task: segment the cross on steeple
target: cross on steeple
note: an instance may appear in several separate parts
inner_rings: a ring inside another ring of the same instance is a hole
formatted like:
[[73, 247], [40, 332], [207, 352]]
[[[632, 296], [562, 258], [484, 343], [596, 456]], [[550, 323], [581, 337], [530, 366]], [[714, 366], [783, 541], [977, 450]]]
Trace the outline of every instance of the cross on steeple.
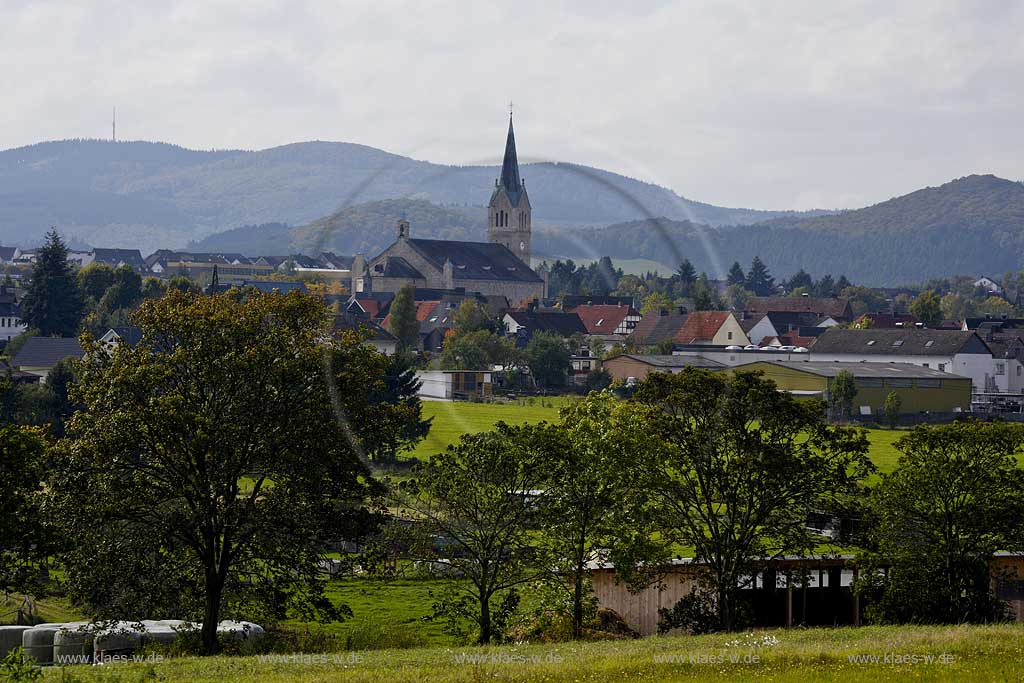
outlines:
[[511, 118], [513, 111], [513, 103], [510, 99], [509, 106], [509, 110], [510, 118]]

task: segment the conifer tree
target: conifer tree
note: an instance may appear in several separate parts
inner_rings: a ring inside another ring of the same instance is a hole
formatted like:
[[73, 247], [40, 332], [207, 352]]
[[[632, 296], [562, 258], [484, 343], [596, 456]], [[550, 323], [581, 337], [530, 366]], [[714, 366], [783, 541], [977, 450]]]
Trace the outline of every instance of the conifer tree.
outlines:
[[46, 243], [37, 251], [37, 260], [21, 306], [21, 316], [27, 327], [37, 329], [43, 336], [77, 336], [84, 313], [84, 298], [76, 276], [67, 260], [68, 250], [55, 228], [47, 234]]

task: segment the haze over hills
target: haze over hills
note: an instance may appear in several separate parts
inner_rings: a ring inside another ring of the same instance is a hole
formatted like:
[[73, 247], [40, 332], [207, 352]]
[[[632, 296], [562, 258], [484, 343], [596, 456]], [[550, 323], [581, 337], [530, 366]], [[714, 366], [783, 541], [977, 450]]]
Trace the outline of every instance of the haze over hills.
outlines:
[[[155, 247], [179, 247], [212, 234], [242, 226], [276, 222], [301, 226], [327, 216], [341, 207], [378, 200], [403, 198], [422, 199], [441, 205], [486, 205], [498, 171], [496, 166], [447, 166], [416, 160], [358, 144], [335, 142], [304, 142], [258, 151], [229, 150], [199, 151], [162, 143], [65, 139], [0, 152], [0, 241], [5, 244], [33, 244], [54, 224], [76, 241], [96, 246]], [[778, 217], [788, 213], [724, 208], [686, 199], [665, 188], [595, 168], [565, 163], [524, 164], [523, 170], [535, 208], [535, 225], [555, 227], [598, 225], [658, 216], [718, 225], [749, 223]], [[501, 150], [501, 137], [495, 141], [496, 152]]]
[[987, 175], [972, 175], [935, 187], [927, 188], [868, 207], [825, 216], [781, 218], [756, 225], [714, 229], [691, 222], [660, 219], [628, 222], [599, 229], [586, 229], [556, 234], [546, 233], [537, 240], [540, 250], [556, 254], [607, 254], [614, 258], [652, 258], [671, 265], [685, 257], [713, 277], [721, 277], [735, 259], [745, 266], [758, 254], [777, 276], [787, 276], [803, 268], [815, 276], [845, 274], [853, 281], [874, 286], [902, 284], [955, 274], [988, 274], [995, 277], [1024, 266], [1024, 184]]

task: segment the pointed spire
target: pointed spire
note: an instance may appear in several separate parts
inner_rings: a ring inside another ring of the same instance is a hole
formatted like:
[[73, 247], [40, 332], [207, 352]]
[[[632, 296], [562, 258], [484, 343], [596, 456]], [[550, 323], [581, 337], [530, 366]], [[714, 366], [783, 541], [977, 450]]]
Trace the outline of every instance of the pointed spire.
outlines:
[[512, 113], [510, 112], [509, 124], [506, 145], [501, 174], [500, 183], [510, 195], [517, 195], [522, 189], [522, 185], [520, 177], [515, 142], [512, 118]]

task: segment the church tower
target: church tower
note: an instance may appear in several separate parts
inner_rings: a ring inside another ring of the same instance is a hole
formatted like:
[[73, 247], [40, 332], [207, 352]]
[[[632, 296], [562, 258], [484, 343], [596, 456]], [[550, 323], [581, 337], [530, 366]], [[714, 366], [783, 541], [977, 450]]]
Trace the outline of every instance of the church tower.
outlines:
[[501, 173], [491, 197], [488, 210], [488, 241], [503, 245], [530, 267], [531, 245], [531, 208], [525, 187], [520, 177], [511, 113]]

